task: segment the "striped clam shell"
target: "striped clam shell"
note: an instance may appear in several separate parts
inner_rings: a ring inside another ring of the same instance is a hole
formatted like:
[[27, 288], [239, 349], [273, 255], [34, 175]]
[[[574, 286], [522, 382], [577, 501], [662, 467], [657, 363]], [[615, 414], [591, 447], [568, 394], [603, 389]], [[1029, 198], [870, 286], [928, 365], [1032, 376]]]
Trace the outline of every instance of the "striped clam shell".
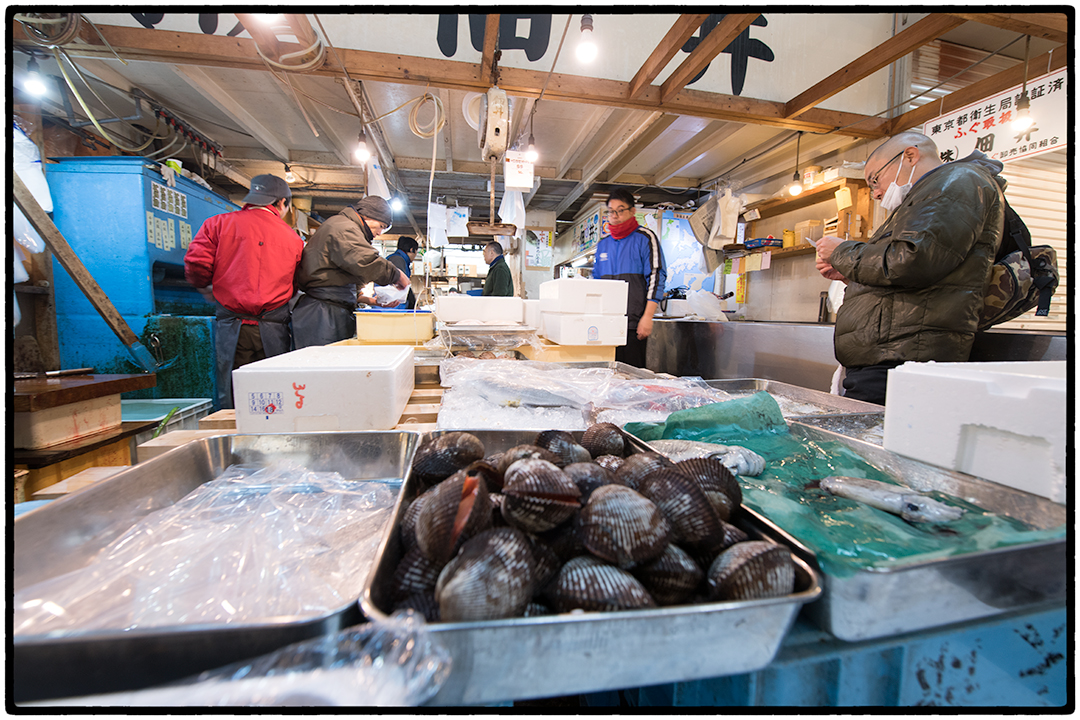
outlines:
[[438, 578], [435, 594], [442, 620], [447, 622], [492, 620], [520, 616], [532, 597], [534, 585], [534, 561], [528, 538], [519, 530], [512, 528], [496, 528], [481, 533], [464, 544], [459, 554], [448, 563]]
[[546, 595], [554, 610], [561, 613], [579, 609], [590, 611], [616, 611], [656, 607], [656, 603], [642, 584], [629, 573], [594, 557], [582, 556], [565, 563]]
[[580, 508], [580, 491], [575, 483], [557, 466], [545, 460], [532, 458], [527, 458], [516, 462], [507, 469], [504, 478], [502, 513], [504, 518], [510, 525], [529, 532], [542, 532], [555, 527], [572, 517]]
[[562, 430], [548, 430], [539, 432], [534, 442], [535, 445], [548, 450], [559, 459], [554, 463], [561, 468], [572, 463], [590, 462], [592, 457], [588, 450], [581, 446], [570, 433]]
[[438, 604], [435, 599], [433, 590], [428, 591], [411, 595], [397, 602], [392, 609], [394, 611], [409, 609], [414, 610], [422, 614], [426, 622], [439, 622], [440, 618]]
[[466, 540], [491, 527], [492, 519], [492, 506], [488, 496], [487, 488], [480, 475], [460, 471], [438, 485], [430, 491], [431, 498], [425, 502], [416, 520], [416, 535], [419, 548], [429, 559], [444, 564], [450, 559]]
[[738, 527], [729, 523], [721, 521], [723, 533], [714, 538], [714, 542], [703, 543], [697, 546], [685, 548], [691, 553], [695, 560], [702, 568], [708, 568], [720, 553], [737, 544], [748, 540], [748, 534]]
[[587, 428], [583, 433], [580, 444], [595, 458], [604, 455], [610, 455], [620, 457], [625, 455], [625, 444], [623, 436], [618, 426], [612, 423], [595, 423]]
[[667, 457], [654, 452], [640, 452], [632, 455], [626, 459], [619, 468], [616, 475], [620, 483], [634, 490], [638, 490], [643, 479], [654, 471], [665, 467], [669, 467], [673, 464]]
[[555, 454], [548, 450], [532, 444], [523, 444], [511, 448], [502, 453], [497, 470], [504, 474], [504, 485], [505, 483], [505, 473], [509, 467], [519, 460], [530, 458], [547, 460], [553, 464], [558, 464], [559, 459]]
[[535, 617], [551, 615], [553, 614], [552, 610], [545, 604], [533, 601], [527, 605], [523, 613], [522, 617]]
[[552, 549], [563, 563], [575, 557], [586, 554], [587, 550], [583, 544], [576, 530], [576, 521], [570, 521], [550, 530], [538, 534], [537, 538], [547, 546]]
[[600, 455], [595, 460], [596, 463], [601, 466], [616, 474], [621, 466], [625, 462], [624, 458], [613, 455]]
[[658, 506], [672, 527], [673, 542], [690, 547], [717, 545], [724, 533], [721, 521], [704, 492], [696, 482], [672, 467], [655, 471], [641, 482], [640, 492]]
[[534, 560], [534, 594], [542, 591], [546, 586], [557, 574], [563, 563], [558, 554], [545, 542], [537, 536], [528, 536]]
[[563, 472], [572, 479], [581, 492], [581, 503], [587, 502], [588, 498], [595, 489], [603, 485], [618, 483], [615, 474], [594, 462], [579, 462], [570, 464], [563, 468]]
[[503, 480], [503, 474], [493, 465], [487, 461], [487, 458], [470, 463], [465, 469], [467, 473], [480, 475], [484, 481], [489, 493], [496, 493], [501, 491]]
[[407, 551], [412, 548], [417, 546], [416, 531], [416, 521], [423, 506], [430, 498], [430, 490], [415, 498], [407, 507], [403, 514], [399, 527], [399, 534], [403, 551]]
[[745, 600], [780, 597], [793, 593], [795, 581], [795, 566], [788, 548], [763, 541], [746, 541], [735, 544], [720, 554], [712, 564], [707, 573], [709, 600]]
[[576, 530], [581, 541], [592, 554], [625, 569], [653, 559], [661, 554], [671, 538], [671, 527], [658, 507], [651, 501], [634, 491], [621, 485], [605, 485], [595, 490], [579, 515]]
[[674, 465], [675, 469], [697, 480], [722, 520], [728, 521], [738, 510], [742, 502], [742, 491], [737, 479], [720, 460], [712, 457], [682, 460]]
[[663, 606], [681, 603], [689, 599], [702, 582], [705, 573], [692, 558], [682, 548], [670, 543], [658, 558], [633, 570], [632, 574], [639, 579], [659, 605]]
[[391, 594], [394, 601], [419, 593], [433, 593], [439, 574], [445, 564], [430, 560], [420, 551], [419, 547], [415, 547], [406, 552], [398, 564], [390, 582]]
[[434, 438], [417, 449], [412, 464], [412, 473], [422, 484], [431, 485], [443, 480], [471, 463], [484, 457], [484, 445], [475, 435], [464, 432], [448, 432]]

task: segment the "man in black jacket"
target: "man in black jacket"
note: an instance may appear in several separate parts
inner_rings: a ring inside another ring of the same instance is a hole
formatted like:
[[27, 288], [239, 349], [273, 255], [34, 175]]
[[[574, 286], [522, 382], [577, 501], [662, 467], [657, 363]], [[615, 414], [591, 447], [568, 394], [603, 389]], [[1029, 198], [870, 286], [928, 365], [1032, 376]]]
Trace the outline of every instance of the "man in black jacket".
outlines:
[[494, 241], [487, 244], [484, 249], [484, 260], [489, 264], [489, 268], [483, 290], [483, 296], [504, 296], [509, 297], [514, 295], [514, 290], [511, 272], [503, 256], [503, 249], [500, 243]]

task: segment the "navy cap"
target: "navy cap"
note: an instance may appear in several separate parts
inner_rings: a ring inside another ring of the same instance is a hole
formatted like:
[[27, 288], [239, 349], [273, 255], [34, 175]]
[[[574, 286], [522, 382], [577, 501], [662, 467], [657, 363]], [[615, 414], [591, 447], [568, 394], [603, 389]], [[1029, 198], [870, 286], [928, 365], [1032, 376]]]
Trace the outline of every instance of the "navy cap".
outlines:
[[287, 182], [282, 178], [269, 174], [255, 176], [252, 180], [249, 192], [242, 203], [260, 206], [267, 206], [283, 198], [291, 198], [291, 190]]

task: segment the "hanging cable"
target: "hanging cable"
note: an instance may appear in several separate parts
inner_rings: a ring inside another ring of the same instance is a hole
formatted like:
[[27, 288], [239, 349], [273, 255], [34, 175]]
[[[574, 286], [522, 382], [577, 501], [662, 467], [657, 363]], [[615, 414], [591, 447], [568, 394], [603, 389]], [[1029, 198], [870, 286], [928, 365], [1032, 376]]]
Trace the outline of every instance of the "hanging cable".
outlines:
[[[97, 94], [93, 87], [87, 79], [81, 72], [77, 64], [71, 58], [65, 50], [61, 48], [54, 48], [54, 52], [58, 51], [71, 66], [75, 73], [98, 102], [107, 109], [119, 118], [120, 114], [111, 110], [107, 102]], [[126, 120], [121, 119], [125, 126], [134, 131], [147, 136], [148, 133], [134, 126]], [[150, 134], [153, 139], [166, 139], [168, 135], [158, 135]]]

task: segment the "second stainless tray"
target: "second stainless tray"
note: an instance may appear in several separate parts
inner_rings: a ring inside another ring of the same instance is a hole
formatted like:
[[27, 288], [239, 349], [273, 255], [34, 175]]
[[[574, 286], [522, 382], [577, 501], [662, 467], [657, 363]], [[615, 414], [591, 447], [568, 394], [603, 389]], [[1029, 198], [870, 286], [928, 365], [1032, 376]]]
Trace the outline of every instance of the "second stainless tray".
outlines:
[[884, 413], [884, 406], [873, 404], [777, 381], [754, 378], [741, 378], [739, 379], [715, 379], [706, 381], [709, 386], [736, 395], [747, 395], [760, 391], [766, 391], [776, 399], [785, 418], [790, 419], [808, 416], [860, 413]]

